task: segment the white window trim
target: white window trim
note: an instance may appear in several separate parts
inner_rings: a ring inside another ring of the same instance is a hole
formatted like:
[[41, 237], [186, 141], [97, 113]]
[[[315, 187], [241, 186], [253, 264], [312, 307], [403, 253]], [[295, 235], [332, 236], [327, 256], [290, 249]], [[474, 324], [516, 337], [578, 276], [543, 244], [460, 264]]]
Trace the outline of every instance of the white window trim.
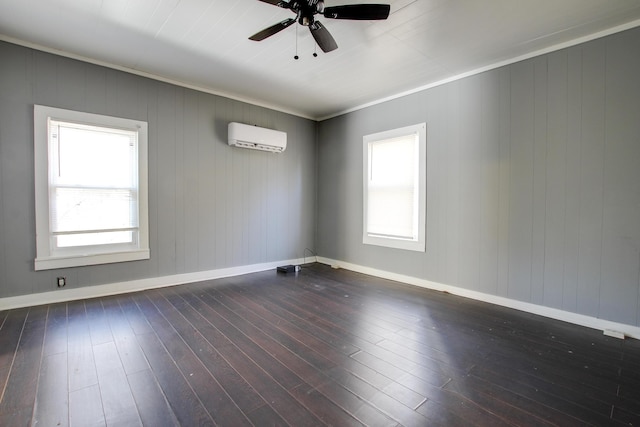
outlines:
[[[42, 270], [150, 259], [149, 240], [148, 211], [148, 127], [147, 122], [62, 109], [38, 105], [34, 105], [34, 149], [35, 183], [36, 248], [35, 270]], [[136, 249], [116, 250], [109, 252], [93, 253], [89, 251], [62, 255], [53, 253], [50, 240], [49, 201], [49, 183], [48, 118], [64, 121], [83, 123], [100, 126], [127, 129], [133, 129], [138, 131], [138, 184], [139, 199], [138, 204], [139, 226], [138, 244]]]
[[[419, 124], [377, 133], [363, 136], [363, 244], [382, 246], [392, 248], [424, 252], [426, 251], [426, 141], [426, 123]], [[368, 179], [370, 162], [369, 161], [369, 143], [396, 138], [417, 133], [419, 140], [419, 155], [418, 216], [418, 227], [417, 240], [377, 236], [369, 234], [367, 229], [368, 219]]]

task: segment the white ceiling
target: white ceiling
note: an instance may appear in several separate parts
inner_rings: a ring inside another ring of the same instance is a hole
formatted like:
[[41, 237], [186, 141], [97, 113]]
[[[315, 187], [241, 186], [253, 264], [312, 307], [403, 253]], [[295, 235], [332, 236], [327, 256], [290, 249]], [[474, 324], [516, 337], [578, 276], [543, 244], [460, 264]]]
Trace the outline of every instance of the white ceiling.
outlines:
[[[391, 4], [391, 14], [387, 21], [349, 21], [318, 18], [330, 31], [340, 47], [327, 55], [317, 48], [318, 57], [312, 57], [316, 46], [307, 28], [295, 25], [261, 42], [249, 41], [248, 36], [279, 21], [293, 16], [290, 11], [256, 0], [0, 0], [0, 39], [6, 40], [103, 64], [310, 118], [320, 119], [473, 71], [604, 34], [640, 25], [640, 0], [364, 0]], [[357, 0], [326, 0], [326, 6], [361, 3]], [[296, 32], [298, 60], [293, 59], [296, 52]]]

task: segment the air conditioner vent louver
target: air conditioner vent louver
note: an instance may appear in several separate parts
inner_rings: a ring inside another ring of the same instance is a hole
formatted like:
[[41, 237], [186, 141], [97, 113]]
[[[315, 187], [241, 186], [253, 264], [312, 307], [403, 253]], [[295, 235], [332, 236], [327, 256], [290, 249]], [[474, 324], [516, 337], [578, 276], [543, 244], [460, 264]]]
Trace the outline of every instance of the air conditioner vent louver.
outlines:
[[231, 121], [228, 125], [228, 144], [237, 147], [280, 153], [286, 149], [287, 137], [285, 132], [243, 124]]

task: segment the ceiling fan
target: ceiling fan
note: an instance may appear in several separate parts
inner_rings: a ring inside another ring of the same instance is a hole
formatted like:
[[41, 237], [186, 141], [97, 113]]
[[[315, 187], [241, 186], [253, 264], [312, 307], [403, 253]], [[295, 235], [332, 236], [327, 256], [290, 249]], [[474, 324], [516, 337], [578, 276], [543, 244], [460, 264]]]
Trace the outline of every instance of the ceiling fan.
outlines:
[[329, 7], [325, 7], [323, 0], [259, 0], [291, 11], [296, 14], [296, 18], [288, 18], [249, 37], [250, 40], [261, 41], [283, 30], [296, 22], [304, 26], [308, 26], [316, 42], [325, 53], [335, 50], [338, 46], [331, 34], [314, 16], [321, 13], [325, 18], [355, 20], [383, 20], [388, 18], [391, 6], [387, 4], [355, 4]]

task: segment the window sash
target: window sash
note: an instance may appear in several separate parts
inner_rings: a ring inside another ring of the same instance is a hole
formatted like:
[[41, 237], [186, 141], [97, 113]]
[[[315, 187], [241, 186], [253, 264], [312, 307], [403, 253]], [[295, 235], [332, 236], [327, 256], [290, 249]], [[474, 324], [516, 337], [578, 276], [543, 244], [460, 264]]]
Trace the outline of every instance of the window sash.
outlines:
[[368, 197], [367, 233], [372, 236], [386, 237], [410, 240], [416, 240], [418, 233], [418, 152], [418, 135], [415, 133], [401, 137], [387, 140], [369, 142], [369, 179], [367, 187]]
[[50, 186], [50, 229], [52, 233], [63, 232], [106, 230], [138, 227], [138, 208], [137, 189], [115, 189], [59, 186]]
[[138, 231], [137, 186], [138, 167], [136, 159], [138, 135], [137, 131], [106, 127], [66, 121], [55, 120], [50, 118], [48, 122], [49, 164], [49, 199], [50, 237], [52, 252], [62, 248], [111, 246], [115, 244], [136, 244]]

